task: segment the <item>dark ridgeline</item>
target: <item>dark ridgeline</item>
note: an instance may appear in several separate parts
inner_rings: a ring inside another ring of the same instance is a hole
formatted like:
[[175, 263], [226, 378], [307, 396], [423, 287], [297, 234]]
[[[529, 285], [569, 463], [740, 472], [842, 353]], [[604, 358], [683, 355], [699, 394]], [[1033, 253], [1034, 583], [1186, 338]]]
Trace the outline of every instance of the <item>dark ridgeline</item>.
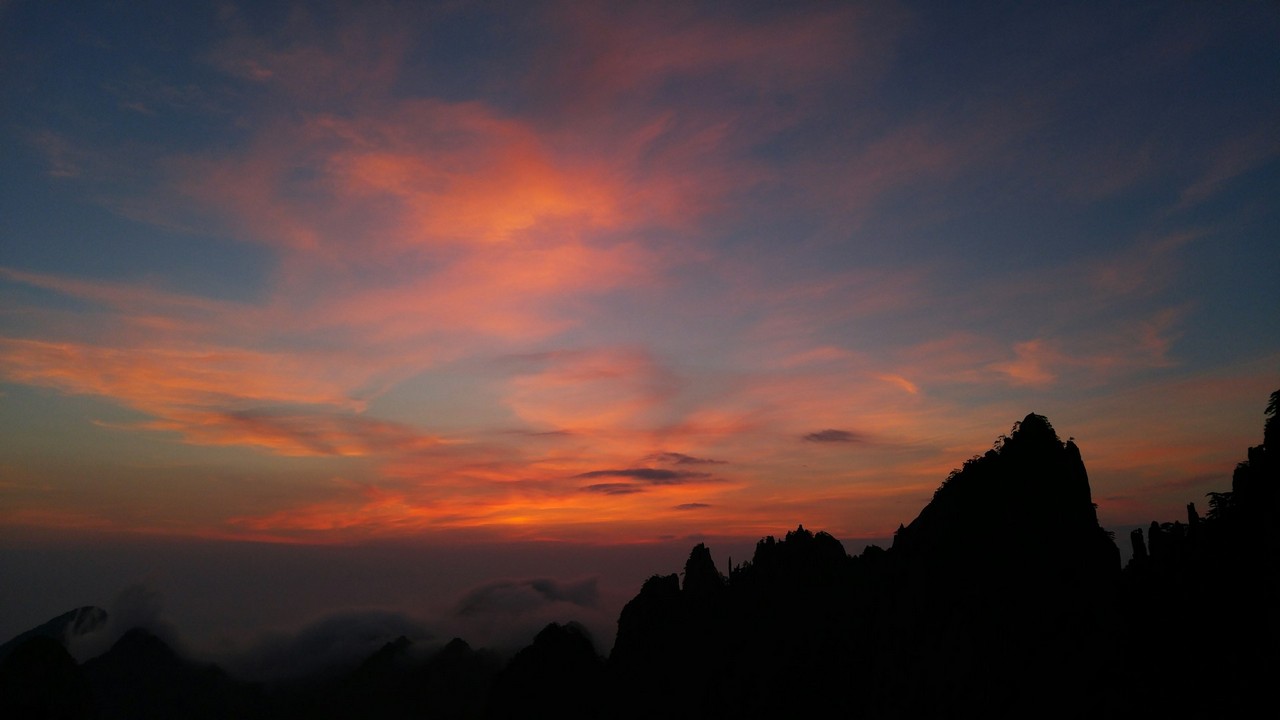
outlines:
[[605, 661], [597, 654], [589, 634], [576, 622], [563, 625], [552, 623], [538, 633], [532, 644], [517, 653], [498, 676], [488, 713], [489, 717], [509, 719], [538, 717], [575, 719], [598, 717], [602, 708], [607, 707], [605, 694]]
[[456, 638], [438, 650], [421, 658], [409, 639], [402, 636], [387, 643], [352, 671], [334, 677], [317, 679], [268, 689], [271, 710], [262, 716], [270, 718], [346, 719], [351, 718], [470, 718], [483, 716], [495, 679], [504, 664], [495, 653], [475, 650], [463, 640]]
[[180, 717], [195, 720], [249, 716], [257, 709], [257, 700], [251, 688], [241, 685], [215, 665], [194, 663], [182, 658], [162, 640], [144, 629], [131, 629], [104, 654], [89, 660], [83, 666], [100, 717], [125, 720]]
[[913, 523], [898, 530], [891, 550], [869, 547], [855, 559], [830, 535], [798, 528], [779, 542], [770, 536], [758, 544], [753, 559], [721, 579], [704, 547], [695, 548], [686, 569], [683, 592], [676, 593], [676, 576], [652, 578], [623, 611], [612, 659], [618, 707], [627, 716], [737, 717], [832, 713], [861, 717], [1039, 714], [1048, 709], [1076, 714], [1107, 712], [1113, 700], [1081, 689], [1107, 687], [1117, 682], [1113, 660], [1103, 655], [1114, 621], [1108, 609], [1120, 573], [1119, 552], [1098, 523], [1083, 464], [1074, 443], [1061, 443], [1045, 418], [1029, 414], [997, 447], [953, 472]]
[[105, 654], [78, 666], [64, 648], [68, 636], [106, 621], [100, 610], [81, 608], [0, 646], [0, 717], [114, 718], [181, 717], [273, 718], [676, 717], [1059, 717], [1234, 716], [1269, 705], [1278, 670], [1280, 511], [1280, 423], [1276, 421], [1279, 390], [1267, 406], [1264, 439], [1235, 470], [1231, 492], [1211, 493], [1204, 518], [1189, 504], [1187, 522], [1153, 523], [1148, 533], [1132, 532], [1133, 558], [1122, 572], [1113, 538], [1099, 526], [1083, 462], [1073, 441], [1061, 442], [1045, 417], [1030, 414], [990, 450], [952, 473], [915, 520], [898, 530], [891, 548], [869, 547], [854, 558], [829, 534], [803, 528], [758, 542], [753, 558], [722, 576], [704, 544], [693, 548], [682, 575], [652, 576], [620, 614], [616, 644], [606, 662], [584, 630], [575, 624], [549, 626], [508, 662], [456, 639], [432, 654], [419, 653], [405, 637], [390, 642], [359, 666], [334, 675], [267, 686], [237, 682], [215, 667], [189, 662], [144, 630], [128, 633]]
[[88, 680], [83, 670], [57, 639], [37, 634], [29, 637], [15, 647], [0, 663], [0, 716], [7, 718], [85, 718], [94, 716], [95, 704]]

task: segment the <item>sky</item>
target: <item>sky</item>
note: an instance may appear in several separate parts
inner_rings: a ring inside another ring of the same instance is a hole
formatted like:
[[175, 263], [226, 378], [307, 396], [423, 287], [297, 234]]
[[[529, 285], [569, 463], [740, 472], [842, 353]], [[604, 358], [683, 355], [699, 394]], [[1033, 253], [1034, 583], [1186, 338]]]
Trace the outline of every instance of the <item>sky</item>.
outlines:
[[[1280, 9], [1273, 3], [482, 3], [60, 3], [0, 2], [0, 541], [12, 590], [0, 592], [13, 631], [138, 580], [194, 603], [201, 572], [218, 573], [223, 608], [188, 621], [229, 626], [244, 557], [281, 557], [263, 576], [326, 556], [353, 569], [422, 551], [421, 585], [442, 602], [542, 577], [578, 590], [601, 578], [631, 592], [700, 539], [719, 539], [744, 559], [754, 539], [805, 524], [857, 546], [911, 521], [947, 474], [1034, 411], [1080, 445], [1102, 523], [1112, 529], [1183, 517], [1185, 504], [1229, 487], [1231, 469], [1260, 438], [1266, 398], [1280, 382]], [[313, 609], [379, 603], [336, 596], [336, 577]], [[94, 553], [110, 551], [120, 572], [89, 573]], [[447, 557], [468, 557], [468, 573], [437, 574]], [[162, 550], [175, 554], [172, 574], [144, 559]], [[595, 596], [537, 590], [538, 602]]]

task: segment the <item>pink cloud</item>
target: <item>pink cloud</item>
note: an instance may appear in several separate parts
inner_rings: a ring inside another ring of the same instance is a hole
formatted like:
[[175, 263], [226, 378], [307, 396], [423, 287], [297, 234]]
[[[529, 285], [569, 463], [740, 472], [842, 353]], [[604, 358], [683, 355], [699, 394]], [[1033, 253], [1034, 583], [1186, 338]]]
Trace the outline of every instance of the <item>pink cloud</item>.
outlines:
[[618, 348], [594, 351], [564, 352], [530, 358], [526, 361], [531, 372], [520, 372], [510, 379], [506, 402], [516, 414], [534, 427], [591, 431], [643, 427], [646, 415], [678, 391], [678, 379], [643, 350]]
[[1042, 340], [1032, 340], [1014, 344], [1013, 351], [1015, 356], [1013, 360], [991, 364], [990, 368], [1004, 375], [1014, 384], [1043, 386], [1051, 383], [1058, 378], [1052, 367], [1063, 363], [1067, 358], [1050, 344]]
[[918, 385], [912, 382], [903, 376], [895, 374], [886, 374], [884, 375], [878, 375], [877, 379], [887, 382], [901, 388], [905, 392], [914, 395], [919, 394], [919, 389]]
[[1047, 386], [1056, 382], [1065, 374], [1078, 386], [1093, 386], [1139, 370], [1168, 367], [1174, 363], [1169, 356], [1174, 329], [1181, 314], [1177, 309], [1168, 308], [1157, 312], [1152, 316], [1106, 329], [1089, 337], [1075, 339], [1076, 351], [1070, 352], [1063, 349], [1067, 342], [1040, 338], [1017, 343], [1013, 347], [1014, 359], [991, 363], [986, 367], [1004, 376], [1014, 385]]

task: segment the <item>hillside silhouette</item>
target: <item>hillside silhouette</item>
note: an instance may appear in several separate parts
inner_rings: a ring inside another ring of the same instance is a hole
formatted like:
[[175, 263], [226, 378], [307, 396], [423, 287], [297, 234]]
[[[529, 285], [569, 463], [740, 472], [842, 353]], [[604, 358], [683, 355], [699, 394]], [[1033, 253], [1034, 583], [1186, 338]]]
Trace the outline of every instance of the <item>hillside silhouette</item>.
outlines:
[[606, 659], [582, 626], [551, 624], [509, 661], [458, 639], [429, 652], [400, 636], [357, 665], [337, 674], [272, 684], [243, 683], [212, 665], [190, 662], [149, 632], [132, 630], [100, 657], [78, 665], [65, 648], [73, 632], [104, 623], [102, 611], [90, 607], [67, 613], [0, 646], [0, 716], [77, 718], [154, 717], [572, 718], [905, 717], [1044, 717], [1235, 716], [1268, 705], [1278, 666], [1280, 586], [1276, 557], [1280, 546], [1280, 427], [1277, 390], [1266, 407], [1263, 439], [1236, 468], [1229, 491], [1210, 493], [1204, 516], [1190, 503], [1185, 520], [1154, 523], [1131, 534], [1132, 558], [1122, 570], [1114, 538], [1099, 525], [1084, 463], [1074, 442], [1061, 440], [1046, 417], [1030, 413], [989, 449], [952, 472], [915, 519], [899, 528], [889, 549], [872, 545], [851, 557], [835, 537], [803, 527], [758, 541], [752, 558], [721, 574], [708, 546], [696, 545], [680, 573], [651, 576], [621, 611], [615, 645]]

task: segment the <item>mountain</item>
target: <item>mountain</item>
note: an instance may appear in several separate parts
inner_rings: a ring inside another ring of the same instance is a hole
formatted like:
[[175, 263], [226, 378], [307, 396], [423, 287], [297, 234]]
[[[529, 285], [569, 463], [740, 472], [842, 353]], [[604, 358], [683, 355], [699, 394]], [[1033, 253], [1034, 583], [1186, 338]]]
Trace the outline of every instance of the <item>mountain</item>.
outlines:
[[575, 623], [562, 624], [552, 623], [539, 632], [531, 645], [518, 652], [497, 678], [486, 715], [491, 718], [553, 717], [570, 719], [599, 717], [604, 698], [605, 661], [596, 652], [590, 636], [583, 627]]
[[493, 652], [476, 650], [458, 637], [431, 653], [425, 653], [407, 638], [401, 636], [387, 643], [346, 675], [314, 683], [304, 683], [275, 689], [270, 718], [366, 718], [370, 720], [385, 718], [481, 718], [492, 696], [495, 679], [502, 669], [502, 661]]
[[253, 690], [236, 682], [215, 665], [197, 663], [184, 659], [162, 640], [147, 630], [136, 628], [127, 632], [105, 653], [84, 663], [82, 667], [91, 687], [94, 703], [99, 711], [96, 717], [140, 720], [150, 718], [175, 718], [204, 719], [258, 716], [260, 704]]
[[[1134, 555], [1123, 572], [1122, 607], [1126, 644], [1141, 651], [1143, 660], [1129, 669], [1138, 705], [1170, 715], [1185, 714], [1189, 709], [1211, 716], [1245, 716], [1257, 702], [1272, 702], [1268, 693], [1280, 671], [1275, 649], [1280, 641], [1280, 507], [1280, 390], [1270, 395], [1262, 444], [1250, 448], [1233, 473], [1231, 491], [1209, 493], [1209, 511], [1202, 519], [1193, 503], [1187, 506], [1186, 522], [1151, 522], [1145, 540], [1141, 529], [1131, 533]], [[1204, 688], [1197, 692], [1167, 692], [1169, 688]]]
[[1061, 442], [1046, 417], [1032, 413], [1015, 425], [1009, 436], [998, 439], [995, 448], [972, 458], [947, 478], [915, 520], [897, 532], [892, 548], [898, 560], [942, 575], [949, 581], [986, 583], [1015, 573], [1021, 582], [1096, 583], [1116, 576], [1120, 569], [1120, 555], [1110, 535], [1099, 525], [1086, 470], [1074, 441]]
[[105, 610], [94, 606], [84, 606], [62, 614], [36, 627], [21, 633], [0, 646], [0, 660], [4, 659], [12, 650], [30, 638], [39, 636], [53, 639], [65, 648], [76, 638], [102, 629], [106, 624], [108, 616]]
[[1046, 418], [1031, 413], [984, 455], [974, 457], [947, 479], [914, 521], [899, 530], [889, 551], [873, 546], [852, 558], [832, 535], [799, 527], [781, 539], [763, 538], [750, 561], [721, 577], [705, 545], [692, 549], [681, 588], [677, 576], [653, 576], [622, 612], [610, 665], [615, 706], [604, 714], [627, 717], [770, 717], [813, 714], [871, 717], [944, 716], [965, 710], [1000, 716], [1039, 714], [1046, 697], [1061, 711], [1083, 714], [1107, 713], [1111, 695], [1089, 689], [1115, 686], [1121, 668], [1102, 652], [1115, 625], [1109, 604], [1120, 573], [1118, 549], [1098, 522], [1084, 465], [1074, 442], [1061, 442]]
[[800, 526], [780, 538], [761, 538], [750, 560], [722, 575], [707, 545], [693, 547], [681, 574], [652, 575], [619, 615], [616, 643], [608, 659], [600, 657], [585, 630], [574, 623], [549, 625], [508, 662], [457, 639], [429, 654], [404, 637], [391, 640], [352, 670], [263, 687], [235, 681], [215, 666], [191, 662], [146, 630], [133, 629], [102, 655], [78, 666], [61, 641], [101, 626], [106, 615], [93, 607], [67, 613], [6, 643], [0, 662], [0, 717], [122, 718], [557, 717], [587, 718], [918, 717], [1066, 717], [1129, 718], [1140, 715], [1238, 717], [1267, 705], [1280, 667], [1274, 648], [1280, 643], [1280, 578], [1275, 560], [1280, 549], [1280, 390], [1268, 404], [1263, 440], [1234, 471], [1231, 491], [1211, 493], [1205, 517], [1189, 504], [1186, 521], [1156, 523], [1131, 535], [1134, 557], [1122, 571], [1113, 538], [1100, 527], [1081, 452], [1072, 440], [1061, 441], [1046, 417], [1030, 413], [983, 455], [976, 455], [947, 477], [915, 519], [899, 528], [890, 549], [870, 546], [851, 557], [835, 537]]
[[987, 715], [1040, 714], [1047, 698], [1059, 712], [1092, 716], [1119, 713], [1113, 689], [1122, 681], [1122, 668], [1108, 652], [1118, 625], [1112, 602], [1120, 575], [1119, 553], [1110, 534], [1099, 525], [1081, 452], [1073, 441], [1061, 441], [1046, 417], [1031, 413], [987, 451], [951, 473], [913, 522], [900, 528], [887, 555], [892, 569], [885, 610], [871, 634], [887, 662], [872, 671], [890, 714], [937, 715], [956, 707], [988, 707]]
[[82, 670], [60, 642], [52, 637], [41, 634], [33, 634], [21, 639], [0, 661], [0, 718], [90, 718], [93, 705], [89, 683]]
[[1134, 559], [1121, 573], [1115, 541], [1099, 524], [1080, 450], [1073, 441], [1061, 441], [1046, 417], [1030, 413], [985, 453], [972, 458], [948, 477], [915, 519], [899, 529], [890, 550], [871, 547], [850, 558], [832, 537], [799, 527], [779, 541], [769, 537], [758, 543], [753, 559], [721, 578], [704, 545], [692, 549], [682, 588], [676, 575], [651, 577], [620, 615], [617, 641], [610, 662], [612, 703], [602, 717], [767, 717], [809, 715], [868, 717], [1130, 717], [1140, 714], [1176, 716], [1240, 716], [1268, 703], [1280, 665], [1274, 650], [1280, 640], [1280, 554], [1280, 391], [1271, 395], [1262, 445], [1251, 448], [1233, 475], [1231, 492], [1210, 493], [1210, 512], [1204, 519], [1189, 504], [1187, 523], [1152, 523], [1148, 548], [1136, 531]]

